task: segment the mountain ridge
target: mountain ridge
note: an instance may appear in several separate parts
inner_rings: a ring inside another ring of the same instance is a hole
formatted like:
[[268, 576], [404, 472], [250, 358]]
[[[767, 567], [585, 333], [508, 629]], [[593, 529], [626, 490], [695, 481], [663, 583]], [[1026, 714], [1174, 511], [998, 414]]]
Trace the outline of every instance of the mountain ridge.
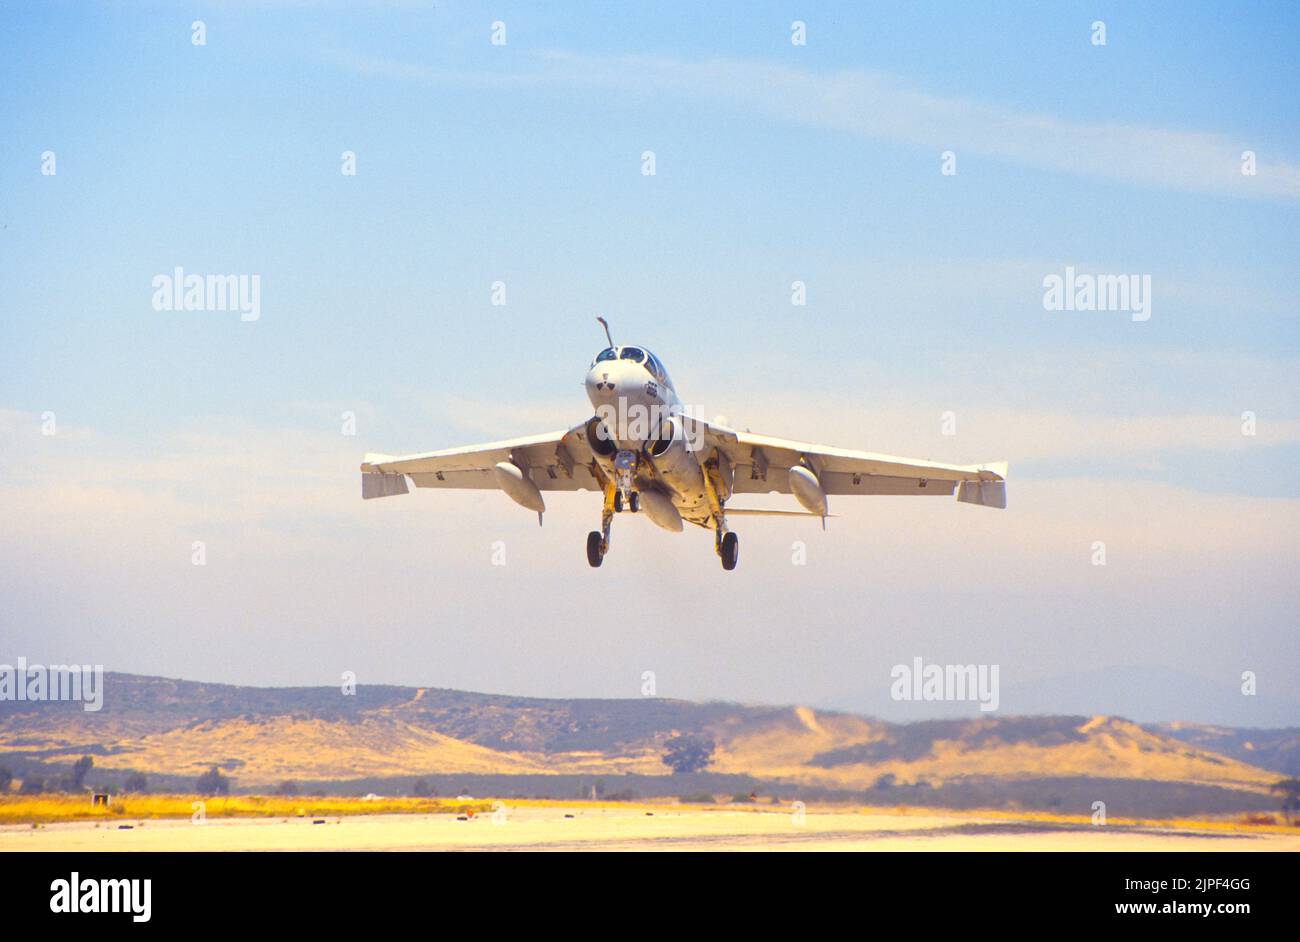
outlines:
[[[1234, 730], [1185, 724], [1146, 727], [1115, 716], [1005, 716], [893, 723], [842, 711], [663, 698], [544, 698], [460, 691], [448, 688], [361, 684], [349, 695], [340, 687], [255, 687], [107, 672], [101, 711], [84, 712], [79, 702], [0, 702], [0, 758], [57, 763], [84, 752], [95, 755], [97, 770], [138, 771], [160, 776], [193, 776], [215, 764], [248, 787], [264, 787], [286, 779], [343, 780], [433, 773], [512, 776], [668, 775], [662, 757], [665, 741], [678, 733], [709, 738], [717, 744], [709, 772], [849, 791], [869, 790], [881, 783], [934, 787], [961, 780], [1106, 779], [1158, 781], [1263, 793], [1300, 753], [1300, 730], [1256, 731], [1253, 738]], [[1266, 750], [1250, 748], [1255, 739], [1270, 744]]]

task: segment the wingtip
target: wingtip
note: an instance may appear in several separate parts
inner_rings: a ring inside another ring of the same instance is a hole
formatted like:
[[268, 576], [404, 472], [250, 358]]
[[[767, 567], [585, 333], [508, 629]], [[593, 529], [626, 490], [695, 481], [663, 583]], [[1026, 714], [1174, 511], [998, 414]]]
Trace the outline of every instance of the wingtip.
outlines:
[[363, 461], [360, 467], [361, 472], [373, 472], [379, 470], [377, 466], [395, 460], [395, 456], [379, 453], [366, 453], [363, 457]]
[[1009, 462], [1005, 460], [985, 463], [979, 466], [979, 470], [990, 472], [1004, 481], [1007, 477], [1009, 466]]

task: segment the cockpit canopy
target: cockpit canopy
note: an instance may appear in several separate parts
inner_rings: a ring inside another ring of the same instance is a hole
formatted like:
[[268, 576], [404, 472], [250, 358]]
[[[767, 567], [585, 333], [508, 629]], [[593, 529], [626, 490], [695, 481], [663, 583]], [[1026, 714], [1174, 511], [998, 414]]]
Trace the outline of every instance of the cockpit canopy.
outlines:
[[659, 360], [649, 351], [642, 347], [629, 346], [608, 347], [599, 353], [593, 361], [592, 366], [598, 363], [617, 359], [626, 360], [642, 364], [658, 382], [669, 388], [673, 388], [671, 380]]

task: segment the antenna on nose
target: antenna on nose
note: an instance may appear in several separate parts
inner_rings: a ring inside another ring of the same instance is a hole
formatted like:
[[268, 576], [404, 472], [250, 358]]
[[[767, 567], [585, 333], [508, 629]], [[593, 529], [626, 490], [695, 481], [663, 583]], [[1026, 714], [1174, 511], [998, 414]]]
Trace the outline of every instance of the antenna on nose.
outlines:
[[605, 331], [610, 348], [614, 347], [608, 323], [606, 321], [602, 316], [598, 316], [597, 321], [601, 324]]

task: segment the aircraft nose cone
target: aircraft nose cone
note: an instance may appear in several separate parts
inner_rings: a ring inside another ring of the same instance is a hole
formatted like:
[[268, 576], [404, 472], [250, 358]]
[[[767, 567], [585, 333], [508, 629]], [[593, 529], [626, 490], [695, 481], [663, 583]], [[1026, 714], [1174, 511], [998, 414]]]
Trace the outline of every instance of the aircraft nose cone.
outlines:
[[633, 362], [607, 361], [598, 364], [588, 372], [586, 386], [589, 398], [596, 409], [606, 408], [618, 410], [621, 415], [630, 410], [643, 409], [647, 404], [646, 376], [643, 369]]
[[624, 365], [614, 361], [599, 364], [589, 371], [586, 380], [587, 388], [608, 395], [617, 395], [633, 388], [632, 377]]
[[612, 371], [598, 367], [589, 371], [586, 377], [585, 384], [590, 399], [595, 406], [615, 400], [617, 396], [617, 387]]
[[620, 373], [612, 377], [613, 383], [613, 394], [617, 397], [626, 397], [632, 394], [635, 389], [635, 385], [626, 373], [620, 370]]

